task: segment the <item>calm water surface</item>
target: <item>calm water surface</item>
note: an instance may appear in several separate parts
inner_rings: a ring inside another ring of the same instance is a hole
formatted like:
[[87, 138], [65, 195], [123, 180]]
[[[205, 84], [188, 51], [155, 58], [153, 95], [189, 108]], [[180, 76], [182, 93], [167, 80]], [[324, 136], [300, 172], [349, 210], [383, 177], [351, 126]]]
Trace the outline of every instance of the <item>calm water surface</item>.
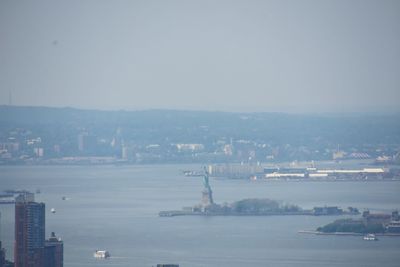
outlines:
[[[199, 203], [202, 189], [201, 177], [183, 177], [178, 171], [185, 169], [200, 169], [200, 166], [178, 165], [151, 165], [145, 166], [50, 166], [0, 167], [0, 190], [15, 189], [42, 190], [35, 199], [46, 203], [46, 235], [53, 231], [64, 240], [64, 267], [85, 266], [154, 266], [158, 263], [179, 263], [181, 267], [198, 266], [280, 266], [400, 266], [400, 238], [382, 237], [379, 242], [367, 242], [358, 237], [317, 236], [298, 234], [297, 230], [314, 229], [339, 217], [302, 217], [298, 216], [264, 217], [185, 217], [161, 218], [156, 215], [161, 210], [177, 209]], [[337, 205], [345, 208], [350, 206], [388, 211], [400, 208], [400, 182], [275, 182], [216, 179], [210, 178], [215, 201], [219, 203], [230, 202], [245, 198], [270, 198], [310, 208], [316, 205]], [[14, 205], [0, 205], [2, 216], [1, 239], [7, 249], [7, 257], [11, 259], [14, 236]], [[97, 260], [92, 257], [95, 249], [108, 249], [113, 257], [107, 260]], [[57, 209], [55, 214], [50, 213], [51, 208]], [[63, 195], [70, 200], [62, 201]]]

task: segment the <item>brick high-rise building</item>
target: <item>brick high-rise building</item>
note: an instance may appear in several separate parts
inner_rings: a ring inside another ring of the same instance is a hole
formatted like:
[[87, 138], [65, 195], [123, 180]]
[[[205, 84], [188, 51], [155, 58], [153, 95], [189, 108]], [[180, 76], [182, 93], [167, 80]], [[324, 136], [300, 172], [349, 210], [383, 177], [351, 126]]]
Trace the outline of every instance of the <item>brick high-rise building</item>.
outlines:
[[14, 255], [15, 267], [63, 267], [63, 242], [52, 233], [51, 237], [47, 240], [45, 240], [45, 204], [34, 202], [34, 196], [30, 193], [26, 193], [16, 197], [15, 212], [15, 234]]
[[15, 233], [14, 256], [15, 267], [43, 267], [44, 263], [45, 233], [45, 204], [31, 201], [24, 198], [17, 198], [15, 206]]

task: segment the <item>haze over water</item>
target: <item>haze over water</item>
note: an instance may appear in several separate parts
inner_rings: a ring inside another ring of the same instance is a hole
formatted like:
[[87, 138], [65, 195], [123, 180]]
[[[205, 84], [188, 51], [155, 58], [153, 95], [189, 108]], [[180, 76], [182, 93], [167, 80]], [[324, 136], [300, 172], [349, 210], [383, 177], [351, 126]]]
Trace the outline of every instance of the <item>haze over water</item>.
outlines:
[[[313, 230], [339, 217], [278, 216], [272, 217], [206, 217], [196, 216], [164, 218], [158, 217], [158, 211], [191, 206], [200, 202], [202, 186], [201, 177], [185, 177], [178, 172], [184, 169], [200, 169], [198, 165], [139, 165], [135, 166], [0, 166], [0, 190], [21, 188], [34, 191], [39, 188], [42, 192], [35, 198], [46, 203], [46, 235], [53, 231], [64, 240], [64, 266], [151, 266], [160, 263], [179, 263], [181, 267], [192, 266], [279, 266], [363, 266], [398, 266], [400, 238], [381, 237], [379, 242], [364, 242], [361, 237], [320, 236], [298, 234], [297, 230]], [[241, 180], [210, 179], [217, 203], [230, 202], [246, 198], [269, 198], [298, 205], [304, 208], [326, 205], [351, 206], [388, 212], [400, 206], [400, 182], [273, 182]], [[13, 205], [1, 205], [2, 221], [1, 235], [8, 257], [12, 259], [14, 212]], [[107, 260], [95, 260], [92, 253], [97, 249], [108, 249], [113, 257]], [[50, 213], [51, 208], [57, 209], [55, 214]], [[64, 195], [69, 200], [61, 200]]]

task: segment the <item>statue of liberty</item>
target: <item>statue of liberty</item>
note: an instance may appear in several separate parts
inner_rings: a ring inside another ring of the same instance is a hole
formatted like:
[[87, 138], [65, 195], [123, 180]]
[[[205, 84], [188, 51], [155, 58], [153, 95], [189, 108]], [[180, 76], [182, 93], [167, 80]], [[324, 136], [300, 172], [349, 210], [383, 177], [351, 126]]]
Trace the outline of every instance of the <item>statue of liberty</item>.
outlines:
[[203, 206], [208, 206], [214, 204], [212, 194], [212, 190], [209, 183], [209, 174], [207, 170], [206, 166], [204, 166], [204, 170], [203, 183], [204, 188], [202, 192], [202, 202]]

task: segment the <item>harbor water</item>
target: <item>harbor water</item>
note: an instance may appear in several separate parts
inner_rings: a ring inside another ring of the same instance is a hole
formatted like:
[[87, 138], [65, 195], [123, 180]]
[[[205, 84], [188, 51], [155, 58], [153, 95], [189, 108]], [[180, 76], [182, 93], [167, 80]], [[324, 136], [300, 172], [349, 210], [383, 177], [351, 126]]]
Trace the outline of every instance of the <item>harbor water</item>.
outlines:
[[[284, 267], [289, 266], [329, 266], [333, 267], [342, 266], [354, 267], [399, 266], [400, 258], [400, 237], [383, 237], [377, 242], [367, 242], [358, 236], [323, 236], [300, 234], [298, 230], [314, 230], [318, 227], [341, 217], [335, 216], [277, 216], [265, 217], [249, 216], [202, 217], [198, 216], [158, 217], [158, 212], [164, 210], [174, 210], [198, 204], [201, 198], [202, 177], [185, 177], [180, 171], [187, 169], [201, 169], [198, 165], [143, 165], [135, 166], [0, 166], [0, 191], [11, 189], [25, 189], [34, 192], [40, 188], [35, 200], [46, 204], [46, 236], [53, 231], [64, 241], [64, 267], [87, 266], [154, 266], [158, 263], [176, 263], [183, 267], [213, 266], [217, 267], [268, 266]], [[346, 208], [350, 206], [373, 211], [390, 212], [394, 209], [400, 209], [400, 182], [303, 182], [234, 180], [209, 178], [216, 203], [231, 202], [246, 198], [268, 198], [308, 208], [326, 205]], [[9, 259], [13, 259], [14, 221], [14, 204], [0, 205], [1, 219], [0, 237]], [[95, 250], [108, 250], [112, 256], [108, 259], [96, 259], [92, 256]]]

